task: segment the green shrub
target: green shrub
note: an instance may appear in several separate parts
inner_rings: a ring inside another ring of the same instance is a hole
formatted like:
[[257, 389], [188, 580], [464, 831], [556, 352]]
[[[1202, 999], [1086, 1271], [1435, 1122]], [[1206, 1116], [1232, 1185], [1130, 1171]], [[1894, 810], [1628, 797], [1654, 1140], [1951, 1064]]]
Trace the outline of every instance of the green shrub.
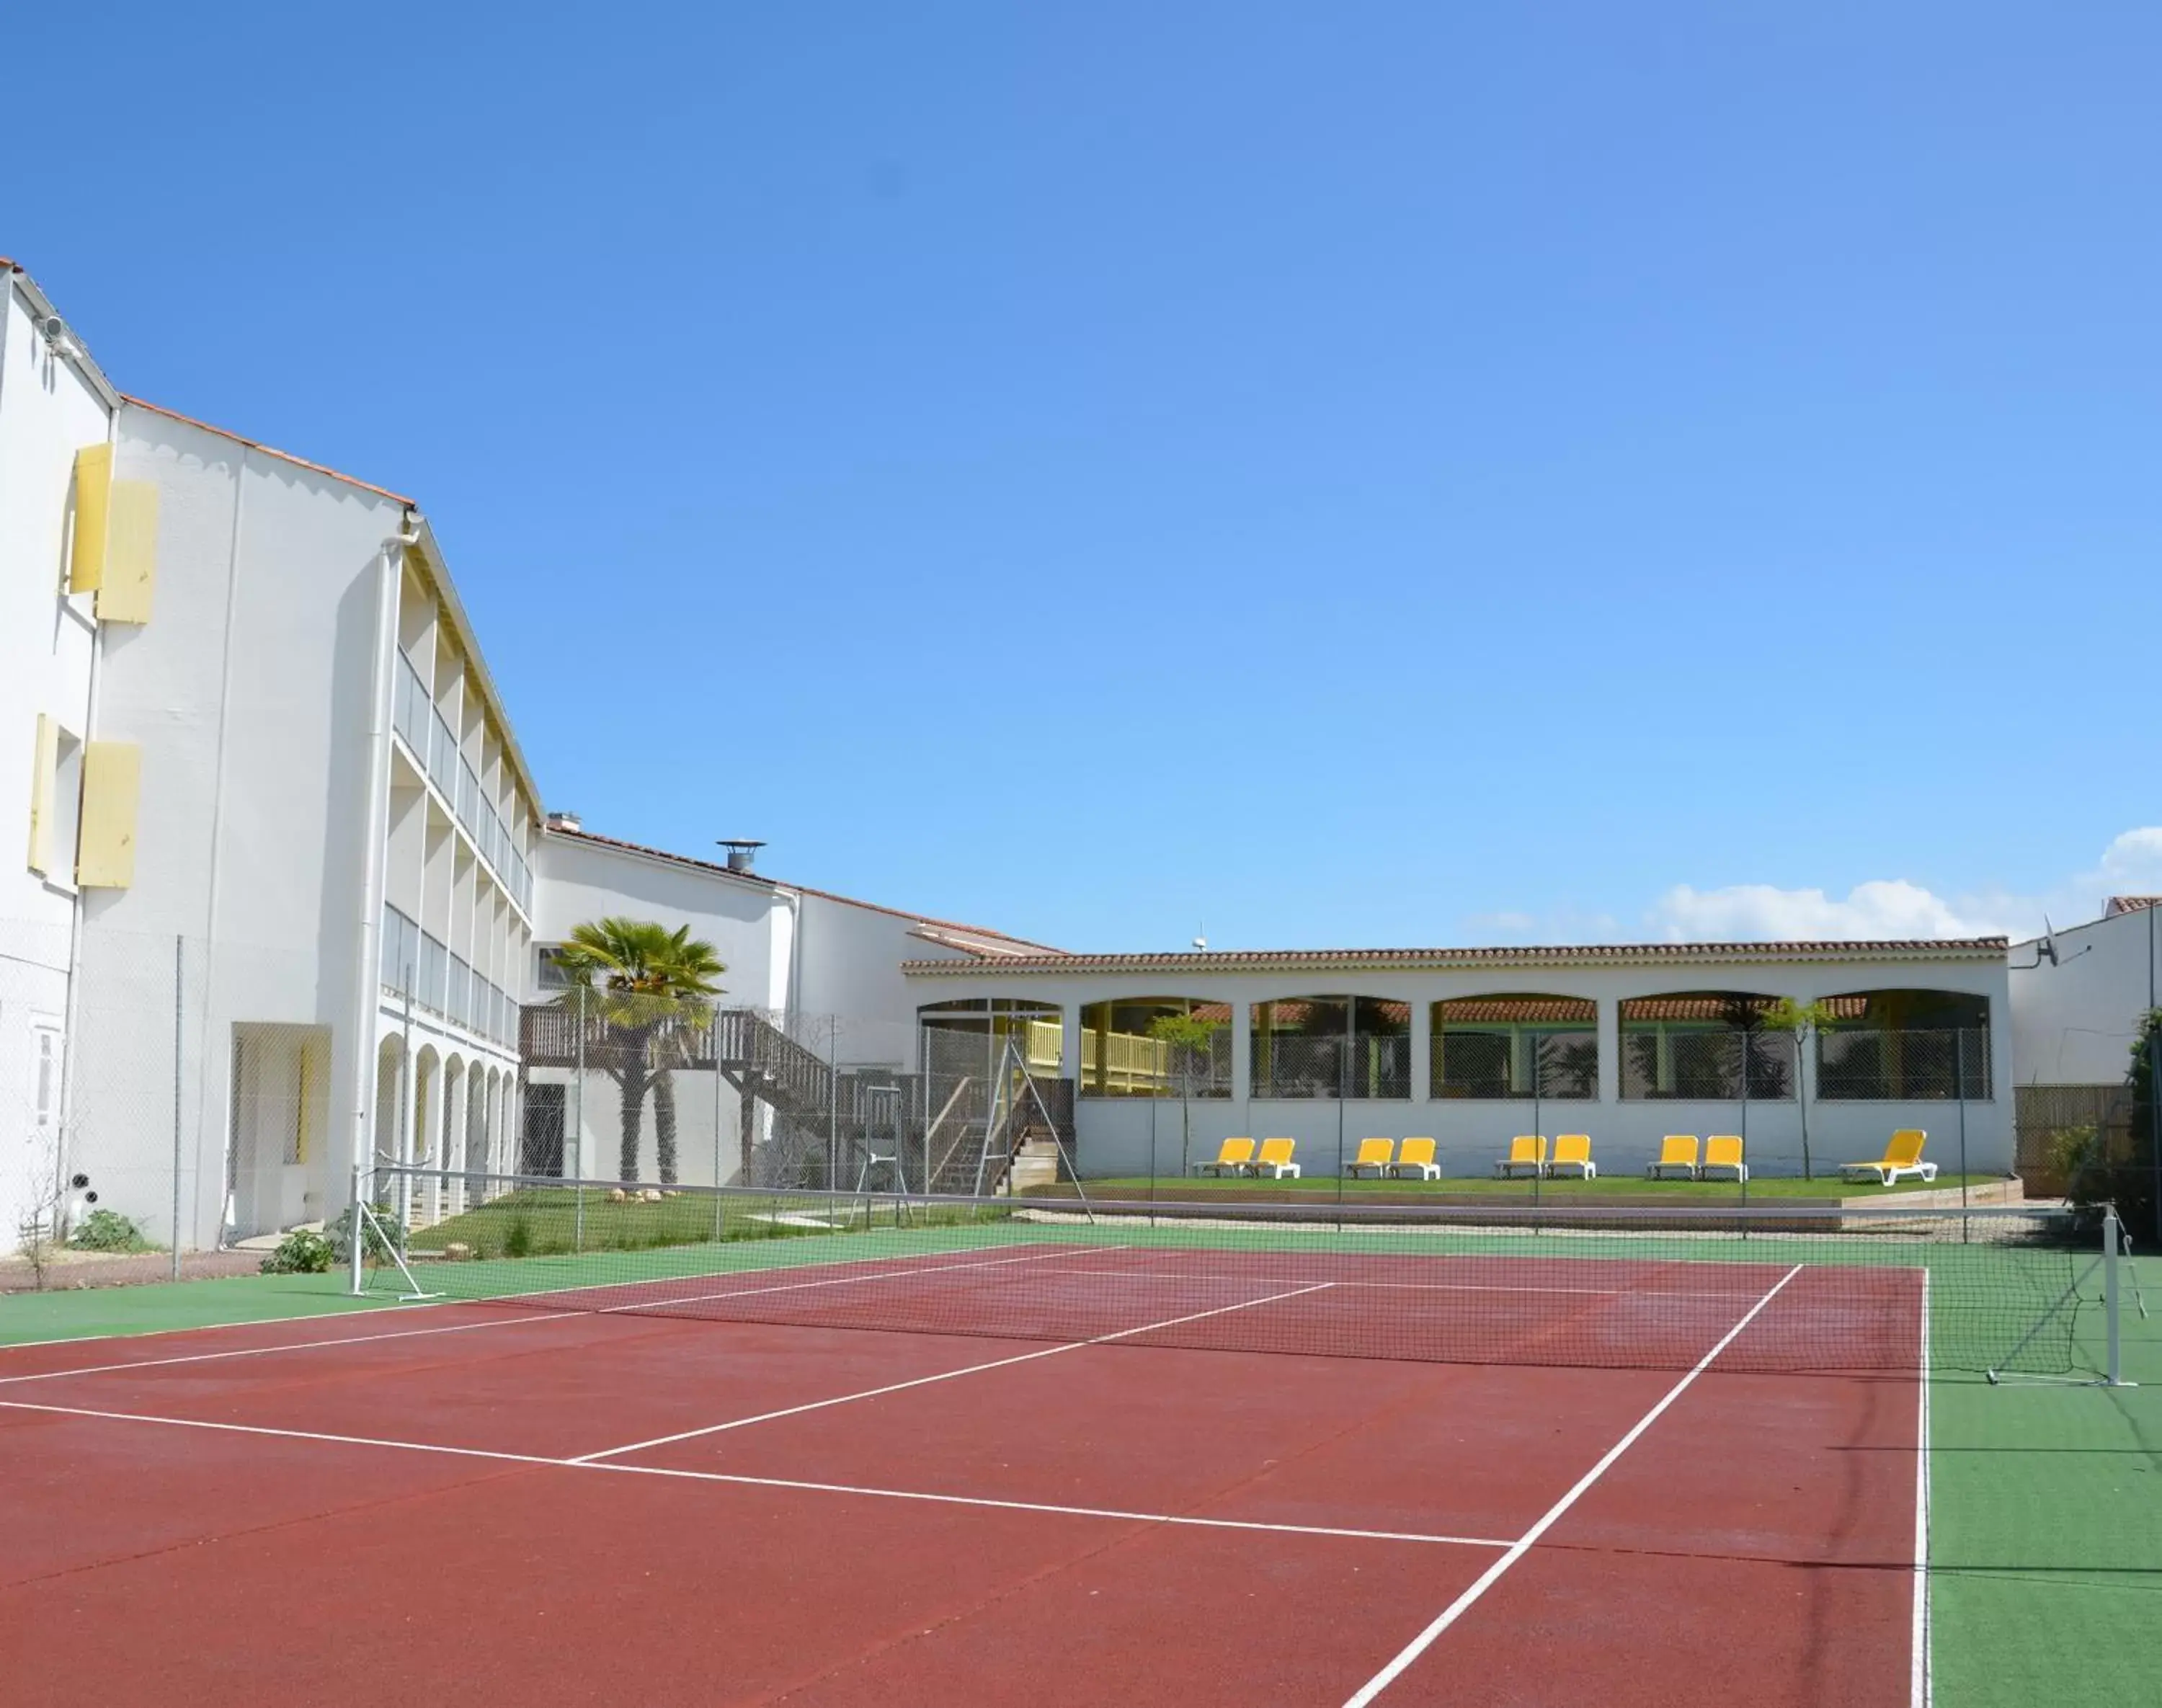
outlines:
[[2054, 1130], [2049, 1136], [2048, 1158], [2050, 1172], [2062, 1183], [2067, 1196], [2081, 1199], [2089, 1172], [2102, 1161], [2100, 1129], [2091, 1124]]
[[503, 1249], [505, 1256], [520, 1258], [529, 1256], [532, 1249], [531, 1231], [527, 1220], [522, 1214], [513, 1220], [504, 1236]]
[[66, 1243], [73, 1249], [112, 1252], [136, 1253], [154, 1249], [135, 1223], [118, 1212], [106, 1209], [94, 1209], [70, 1235]]
[[[373, 1225], [368, 1226], [365, 1246], [365, 1260], [373, 1262], [389, 1262], [406, 1247], [407, 1230], [388, 1203], [378, 1203], [369, 1205]], [[325, 1229], [337, 1261], [350, 1261], [353, 1211], [350, 1206]]]
[[300, 1230], [286, 1235], [278, 1246], [261, 1261], [259, 1272], [267, 1274], [328, 1272], [337, 1256], [332, 1241], [321, 1234]]

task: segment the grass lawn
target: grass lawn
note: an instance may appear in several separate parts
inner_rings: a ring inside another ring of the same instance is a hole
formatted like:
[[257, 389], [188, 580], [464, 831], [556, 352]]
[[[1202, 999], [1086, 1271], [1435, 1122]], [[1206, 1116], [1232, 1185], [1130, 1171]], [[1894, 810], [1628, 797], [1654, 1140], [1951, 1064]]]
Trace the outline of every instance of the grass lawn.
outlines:
[[[611, 1202], [605, 1189], [528, 1188], [502, 1197], [413, 1233], [409, 1246], [416, 1254], [439, 1254], [453, 1243], [467, 1246], [475, 1258], [557, 1256], [579, 1252], [644, 1251], [666, 1247], [821, 1235], [863, 1230], [865, 1214], [857, 1201], [814, 1196], [690, 1194], [653, 1202], [635, 1198]], [[911, 1212], [912, 1225], [942, 1225], [976, 1220], [967, 1206], [934, 1206]], [[890, 1216], [890, 1207], [881, 1203], [875, 1212], [882, 1226]]]
[[[1091, 1197], [1106, 1199], [1224, 1196], [1262, 1197], [1272, 1201], [1335, 1200], [1340, 1183], [1335, 1176], [1285, 1182], [1243, 1177], [1167, 1177], [1091, 1178], [1082, 1183]], [[1621, 1197], [1739, 1203], [1742, 1189], [1733, 1181], [1647, 1180], [1640, 1175], [1627, 1174], [1590, 1180], [1561, 1178], [1537, 1182], [1539, 1199]], [[1891, 1188], [1842, 1182], [1836, 1177], [1806, 1180], [1797, 1178], [1753, 1178], [1747, 1184], [1748, 1199], [1791, 1199], [1827, 1200], [1892, 1197], [1918, 1190], [1939, 1191], [2001, 1184], [2003, 1176], [1940, 1174], [1934, 1183], [1905, 1180]], [[1533, 1182], [1522, 1178], [1503, 1180], [1484, 1175], [1428, 1181], [1360, 1178], [1340, 1181], [1343, 1196], [1423, 1197], [1442, 1201], [1460, 1197], [1533, 1197]], [[1073, 1186], [1062, 1184], [1025, 1195], [1073, 1197]]]

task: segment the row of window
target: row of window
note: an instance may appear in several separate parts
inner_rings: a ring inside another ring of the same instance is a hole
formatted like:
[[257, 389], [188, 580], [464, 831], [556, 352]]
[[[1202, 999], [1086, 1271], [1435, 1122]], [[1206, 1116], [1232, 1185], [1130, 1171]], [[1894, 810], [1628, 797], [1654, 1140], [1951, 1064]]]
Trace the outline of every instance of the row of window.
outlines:
[[416, 669], [401, 650], [398, 659], [398, 679], [394, 691], [393, 725], [507, 891], [530, 917], [532, 900], [530, 870], [494, 802], [486, 797], [476, 770], [462, 754], [448, 723], [434, 705]]
[[412, 1002], [506, 1049], [516, 1047], [520, 1006], [508, 994], [394, 906], [384, 905], [379, 974], [384, 989], [403, 994], [410, 978]]
[[[1626, 999], [1616, 1005], [1619, 1094], [1626, 1100], [1793, 1100], [1797, 1094], [1801, 1037], [1810, 1037], [1814, 1050], [1813, 1095], [1828, 1100], [1985, 1099], [1992, 1094], [1988, 999], [1963, 992], [1888, 990], [1845, 994], [1817, 1003], [1803, 1032], [1782, 1028], [1778, 999], [1754, 993], [1700, 991]], [[1444, 1099], [1591, 1101], [1600, 1095], [1602, 1044], [1597, 1005], [1588, 998], [1512, 994], [1440, 1000], [1428, 1005], [1432, 1098]], [[1411, 1099], [1413, 1004], [1386, 999], [1329, 995], [1254, 1003], [1248, 1011], [1251, 1097]], [[1190, 999], [1140, 998], [1084, 1005], [1077, 1076], [1082, 1096], [1233, 1096], [1233, 1005]], [[1058, 1059], [1061, 1026], [1041, 1011], [1008, 1021], [1026, 1024], [1030, 1056]], [[959, 1005], [926, 1011], [932, 1025], [961, 1021]]]

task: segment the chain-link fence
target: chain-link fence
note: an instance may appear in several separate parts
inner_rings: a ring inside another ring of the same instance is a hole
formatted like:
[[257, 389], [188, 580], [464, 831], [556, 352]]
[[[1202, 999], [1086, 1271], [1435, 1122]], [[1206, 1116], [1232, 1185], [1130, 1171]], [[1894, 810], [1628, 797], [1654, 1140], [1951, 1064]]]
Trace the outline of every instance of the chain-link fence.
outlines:
[[1060, 1075], [1055, 1026], [1047, 1044], [1026, 1021], [937, 1025], [691, 1003], [671, 1016], [628, 1026], [598, 996], [572, 992], [525, 1009], [520, 1030], [525, 1085], [516, 1173], [545, 1178], [807, 1189], [999, 1192], [1044, 1173], [1071, 1178], [1073, 1087]]
[[1625, 1018], [1621, 1029], [1621, 1094], [1625, 1099], [1726, 1102], [1744, 1100], [1780, 1101], [1794, 1097], [1797, 1043], [1793, 1033], [1745, 1031], [1738, 1028], [1682, 1030], [1633, 1023]]

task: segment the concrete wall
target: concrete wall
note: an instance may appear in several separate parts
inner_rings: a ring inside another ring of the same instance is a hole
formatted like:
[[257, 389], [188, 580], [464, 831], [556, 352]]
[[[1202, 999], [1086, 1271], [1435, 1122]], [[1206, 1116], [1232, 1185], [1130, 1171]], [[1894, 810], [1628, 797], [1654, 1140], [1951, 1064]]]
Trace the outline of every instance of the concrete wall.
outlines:
[[2055, 932], [2057, 962], [2039, 959], [2034, 941], [2013, 947], [2010, 988], [2016, 1078], [2019, 1084], [2118, 1085], [2124, 1082], [2140, 1019], [2162, 990], [2162, 918], [2154, 909], [2118, 915]]
[[[1366, 1136], [1434, 1136], [1446, 1173], [1485, 1173], [1513, 1135], [1534, 1130], [1532, 1102], [1431, 1098], [1426, 1005], [1448, 997], [1542, 993], [1590, 998], [1599, 1005], [1601, 1095], [1595, 1100], [1544, 1102], [1537, 1111], [1538, 1131], [1590, 1133], [1603, 1172], [1642, 1171], [1665, 1134], [1743, 1132], [1742, 1105], [1621, 1098], [1617, 1007], [1623, 998], [1716, 989], [1810, 999], [1882, 988], [1928, 988], [1982, 995], [1991, 1001], [1992, 1094], [1964, 1105], [1965, 1152], [1973, 1173], [2008, 1170], [2013, 1156], [2012, 1054], [2006, 969], [2001, 959], [1874, 960], [1859, 953], [1852, 959], [1597, 965], [1507, 965], [1418, 973], [1359, 972], [911, 975], [908, 984], [920, 1002], [991, 995], [1045, 1000], [1064, 1012], [1068, 1075], [1079, 1062], [1079, 1014], [1083, 1005], [1116, 998], [1175, 995], [1234, 1003], [1237, 1097], [1192, 1103], [1193, 1152], [1211, 1152], [1225, 1136], [1294, 1136], [1308, 1173], [1334, 1173], [1340, 1112], [1337, 1101], [1248, 1098], [1250, 1005], [1303, 995], [1353, 994], [1406, 1001], [1414, 1006], [1412, 1098], [1347, 1103], [1340, 1110], [1345, 1151]], [[1956, 1102], [1823, 1102], [1808, 1098], [1810, 1151], [1816, 1166], [1877, 1155], [1893, 1128], [1918, 1126], [1930, 1133], [1929, 1156], [1948, 1171], [1957, 1166], [1963, 1109]], [[1176, 1100], [1081, 1097], [1076, 1105], [1082, 1171], [1097, 1176], [1147, 1172], [1152, 1140], [1157, 1170], [1175, 1173], [1179, 1156], [1179, 1105]], [[1802, 1102], [1750, 1101], [1745, 1127], [1753, 1168], [1768, 1176], [1802, 1172]]]

